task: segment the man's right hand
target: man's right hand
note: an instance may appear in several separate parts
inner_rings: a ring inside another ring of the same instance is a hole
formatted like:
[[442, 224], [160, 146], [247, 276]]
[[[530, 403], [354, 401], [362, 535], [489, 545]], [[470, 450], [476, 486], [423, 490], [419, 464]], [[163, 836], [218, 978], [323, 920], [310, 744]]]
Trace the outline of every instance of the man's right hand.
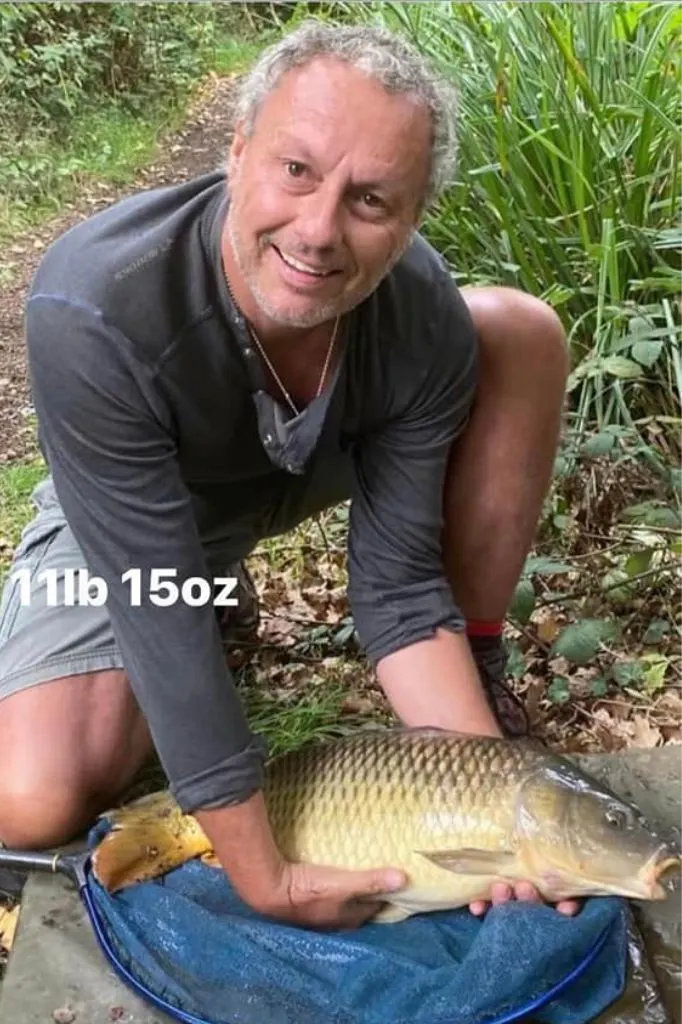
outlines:
[[359, 927], [373, 916], [381, 906], [382, 895], [403, 888], [406, 882], [404, 872], [394, 869], [347, 870], [313, 864], [283, 862], [280, 883], [268, 898], [263, 899], [258, 909], [266, 915], [306, 927], [321, 929], [353, 929]]
[[240, 897], [255, 910], [267, 916], [311, 928], [342, 929], [358, 927], [376, 913], [382, 901], [382, 895], [401, 888], [408, 882], [403, 872], [390, 867], [365, 870], [348, 870], [312, 864], [286, 861], [277, 847], [271, 830], [263, 794], [259, 791], [239, 805], [193, 811], [194, 815], [211, 842], [215, 854]]

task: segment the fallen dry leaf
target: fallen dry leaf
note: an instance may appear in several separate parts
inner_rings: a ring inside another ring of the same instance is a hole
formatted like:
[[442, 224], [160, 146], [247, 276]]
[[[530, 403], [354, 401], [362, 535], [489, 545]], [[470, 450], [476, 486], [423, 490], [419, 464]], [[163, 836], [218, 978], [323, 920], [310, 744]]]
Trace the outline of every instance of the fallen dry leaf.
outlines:
[[626, 745], [623, 741], [622, 732], [616, 728], [617, 724], [613, 717], [605, 707], [595, 708], [592, 716], [594, 724], [593, 730], [605, 752], [611, 752], [615, 750], [622, 749]]
[[549, 614], [536, 624], [536, 629], [538, 637], [542, 643], [548, 644], [552, 644], [558, 634], [561, 627], [561, 621]]
[[546, 684], [544, 679], [526, 675], [523, 680], [529, 679], [529, 681], [524, 698], [524, 704], [532, 726], [536, 726], [542, 720], [543, 716], [541, 709], [541, 705], [546, 692]]
[[566, 658], [560, 655], [558, 655], [549, 661], [548, 666], [552, 674], [558, 676], [568, 676], [572, 666]]
[[16, 905], [13, 909], [8, 909], [4, 907], [0, 906], [0, 945], [9, 952], [12, 948], [18, 922], [20, 910], [20, 905]]
[[668, 715], [677, 723], [682, 727], [682, 696], [675, 691], [669, 690], [656, 699], [655, 705], [656, 709]]
[[291, 646], [295, 644], [297, 639], [296, 635], [300, 628], [299, 624], [288, 619], [275, 615], [273, 615], [268, 618], [263, 620], [260, 631], [260, 638], [262, 642], [277, 644], [279, 646]]
[[662, 740], [662, 735], [660, 729], [652, 725], [646, 715], [639, 714], [635, 714], [631, 721], [633, 729], [632, 737], [633, 741], [633, 746], [644, 748], [653, 748], [659, 745]]
[[369, 698], [361, 695], [352, 694], [343, 700], [340, 706], [340, 710], [342, 713], [362, 715], [369, 714], [375, 710], [375, 702]]

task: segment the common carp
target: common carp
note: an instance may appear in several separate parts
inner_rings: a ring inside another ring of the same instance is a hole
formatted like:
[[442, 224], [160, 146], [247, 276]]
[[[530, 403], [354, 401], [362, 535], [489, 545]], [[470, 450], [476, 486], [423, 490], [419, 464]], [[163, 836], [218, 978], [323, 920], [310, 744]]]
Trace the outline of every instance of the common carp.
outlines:
[[[666, 842], [648, 825], [639, 811], [568, 761], [531, 741], [468, 736], [431, 728], [378, 728], [307, 746], [275, 757], [266, 765], [264, 795], [277, 844], [286, 859], [353, 869], [389, 866], [405, 870], [409, 881], [402, 890], [387, 895], [373, 922], [395, 922], [416, 913], [457, 908], [478, 899], [488, 899], [494, 881], [530, 880], [548, 902], [584, 896], [612, 895], [649, 900], [665, 899], [664, 875], [681, 863], [679, 850]], [[182, 812], [168, 792], [162, 791], [106, 814], [113, 827], [92, 855], [93, 873], [109, 891], [162, 874], [198, 855], [212, 862], [211, 843], [193, 816]]]

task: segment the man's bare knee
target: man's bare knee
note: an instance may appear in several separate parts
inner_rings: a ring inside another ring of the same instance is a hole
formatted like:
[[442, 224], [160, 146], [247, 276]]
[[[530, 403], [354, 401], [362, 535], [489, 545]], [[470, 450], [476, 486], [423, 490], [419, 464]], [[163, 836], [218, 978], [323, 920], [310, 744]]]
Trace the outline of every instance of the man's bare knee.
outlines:
[[7, 786], [6, 781], [0, 788], [0, 839], [8, 848], [23, 849], [43, 849], [69, 842], [84, 831], [93, 816], [92, 803], [87, 794], [69, 788], [51, 786], [47, 783], [38, 790], [22, 790], [20, 786]]
[[0, 748], [3, 752], [3, 768], [0, 780], [0, 838], [7, 846], [41, 848], [66, 842], [83, 832], [127, 787], [153, 749], [148, 728], [123, 672], [119, 670], [106, 671], [59, 678], [17, 693], [0, 702]]

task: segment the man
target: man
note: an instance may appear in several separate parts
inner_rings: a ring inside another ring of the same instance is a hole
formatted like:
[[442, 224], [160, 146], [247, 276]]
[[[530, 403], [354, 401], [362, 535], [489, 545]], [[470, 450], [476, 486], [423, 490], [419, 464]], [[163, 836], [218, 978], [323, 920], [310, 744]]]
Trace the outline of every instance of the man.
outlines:
[[[459, 294], [440, 256], [416, 233], [427, 203], [447, 177], [453, 144], [447, 93], [404, 42], [371, 28], [330, 28], [314, 23], [302, 27], [263, 56], [242, 88], [226, 183], [222, 172], [128, 199], [69, 231], [48, 251], [33, 283], [26, 318], [29, 363], [41, 441], [51, 474], [36, 490], [37, 517], [24, 531], [12, 569], [28, 569], [27, 583], [6, 586], [0, 620], [0, 745], [3, 751], [0, 838], [8, 845], [48, 845], [68, 839], [121, 794], [155, 744], [180, 806], [196, 815], [235, 887], [252, 906], [273, 916], [311, 926], [359, 925], [375, 908], [365, 900], [406, 882], [389, 864], [358, 874], [285, 862], [274, 844], [261, 791], [263, 744], [249, 730], [222, 652], [218, 620], [226, 615], [205, 593], [261, 540], [342, 499], [350, 498], [349, 595], [359, 637], [400, 720], [496, 736], [525, 726], [502, 684], [501, 623], [535, 529], [556, 448], [567, 367], [565, 341], [558, 318], [542, 302], [506, 289], [481, 289]], [[107, 586], [104, 603], [65, 603], [65, 570], [86, 568]], [[502, 884], [493, 900], [539, 897], [523, 883], [514, 892]], [[56, 570], [58, 596], [49, 592], [49, 569]]]

